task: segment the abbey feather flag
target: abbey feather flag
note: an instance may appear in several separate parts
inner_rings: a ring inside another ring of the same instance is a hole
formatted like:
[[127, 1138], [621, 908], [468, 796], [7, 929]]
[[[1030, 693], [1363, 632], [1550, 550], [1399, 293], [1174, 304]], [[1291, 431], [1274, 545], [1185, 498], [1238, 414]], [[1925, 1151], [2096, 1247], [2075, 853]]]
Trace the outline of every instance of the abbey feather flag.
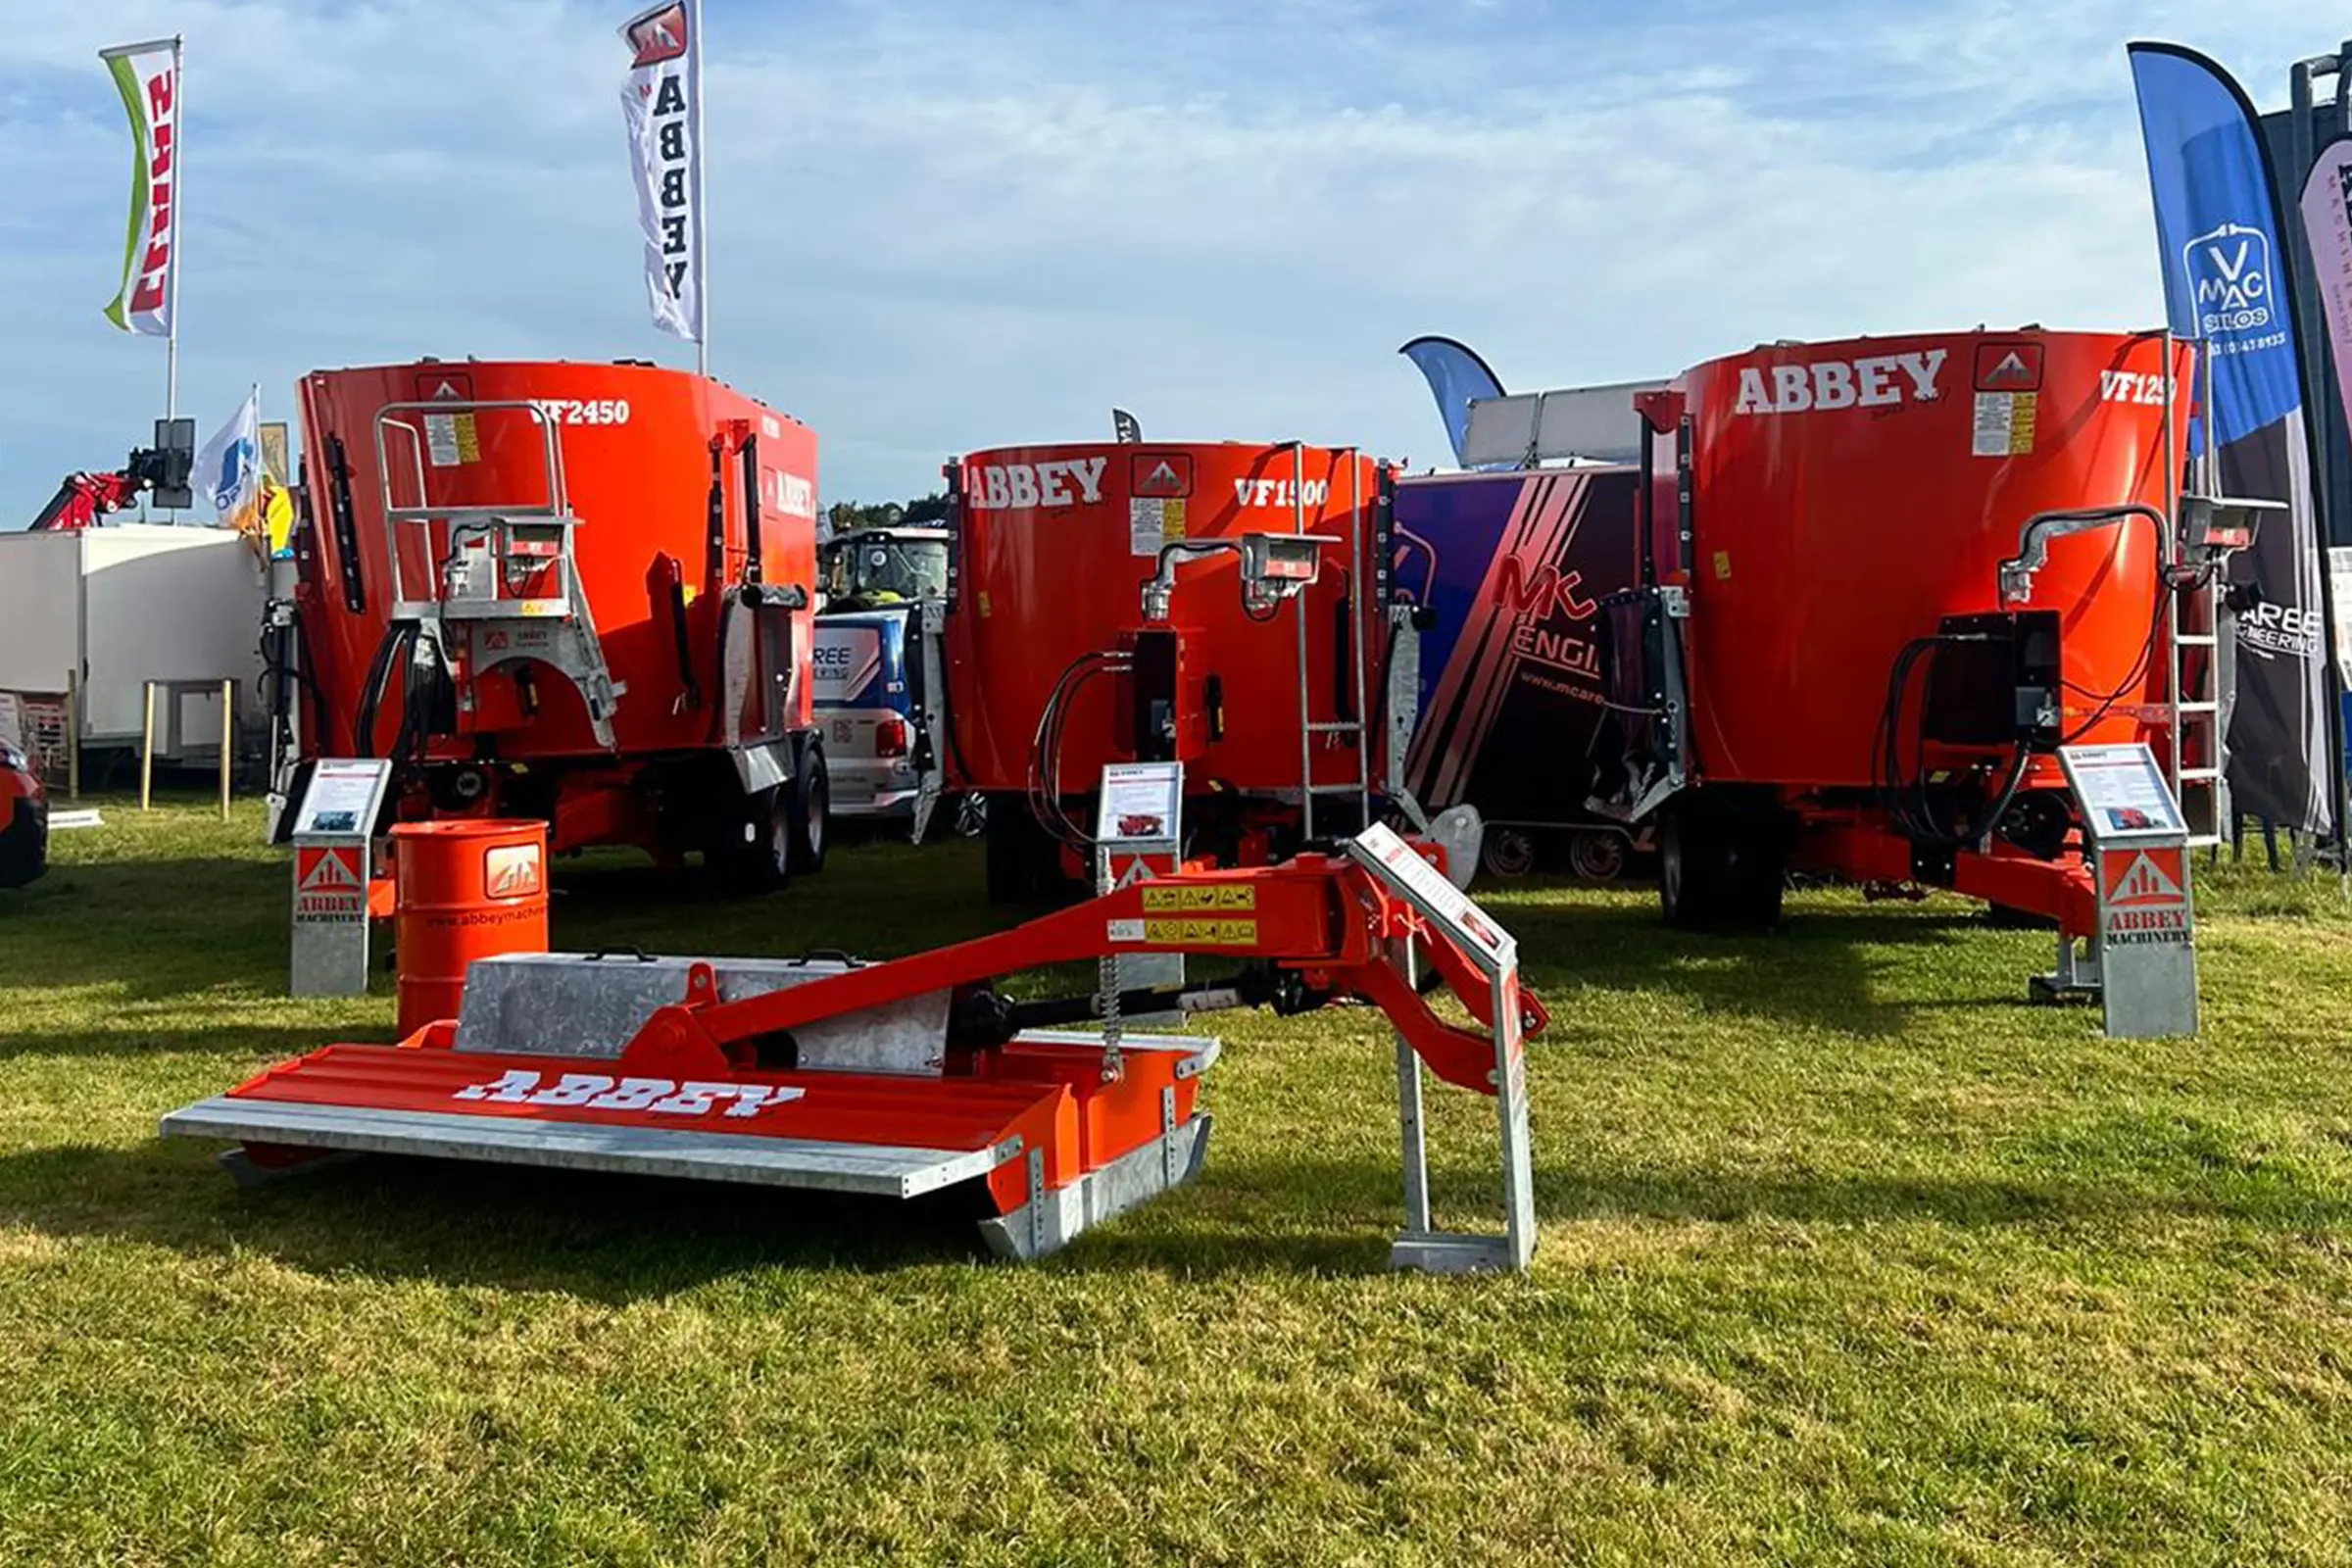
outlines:
[[705, 332], [702, 150], [698, 11], [688, 0], [668, 0], [634, 17], [619, 29], [633, 56], [622, 96], [645, 245], [645, 276], [655, 325], [680, 338], [701, 343]]
[[2129, 47], [2149, 165], [2170, 325], [2177, 336], [2204, 341], [2212, 368], [2212, 438], [2218, 461], [2217, 486], [2227, 496], [2285, 502], [2288, 514], [2262, 526], [2253, 548], [2232, 564], [2233, 579], [2250, 578], [2261, 600], [2237, 615], [2236, 704], [2230, 722], [2228, 777], [2235, 808], [2280, 825], [2326, 835], [2334, 831], [2334, 791], [2328, 707], [2331, 699], [2314, 481], [2316, 452], [2306, 413], [2282, 229], [2255, 115], [2234, 81], [2202, 55], [2168, 44], [2134, 43]]
[[137, 335], [171, 336], [172, 271], [176, 263], [177, 219], [175, 154], [180, 49], [176, 40], [165, 39], [100, 51], [117, 85], [129, 118], [133, 146], [132, 186], [122, 285], [104, 315], [119, 328]]

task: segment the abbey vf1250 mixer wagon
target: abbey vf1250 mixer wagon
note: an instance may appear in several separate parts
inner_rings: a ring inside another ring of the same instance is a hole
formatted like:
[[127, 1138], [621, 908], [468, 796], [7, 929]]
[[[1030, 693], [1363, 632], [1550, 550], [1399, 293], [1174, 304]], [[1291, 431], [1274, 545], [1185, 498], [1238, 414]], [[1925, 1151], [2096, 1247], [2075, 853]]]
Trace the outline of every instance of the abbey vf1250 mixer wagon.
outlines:
[[299, 764], [323, 757], [392, 757], [398, 765], [394, 808], [401, 818], [531, 815], [549, 821], [556, 850], [623, 842], [669, 860], [695, 849], [763, 884], [820, 866], [825, 851], [826, 762], [811, 714], [816, 441], [808, 429], [712, 380], [647, 365], [431, 362], [313, 373], [300, 384], [309, 515], [297, 538], [295, 594], [273, 610], [273, 638], [296, 739], [280, 760], [279, 798], [300, 797]]
[[2220, 562], [2249, 538], [2255, 507], [2183, 496], [2193, 356], [2164, 336], [2027, 330], [1772, 346], [1707, 363], [1636, 401], [1645, 435], [1642, 588], [1609, 604], [1605, 647], [1620, 741], [1604, 804], [1628, 819], [1659, 814], [1665, 912], [1681, 925], [1752, 928], [1777, 918], [1787, 869], [1828, 871], [1867, 884], [1942, 886], [2055, 923], [2068, 940], [2091, 936], [2100, 900], [2084, 856], [2091, 839], [2060, 763], [2064, 747], [2146, 745], [2194, 836], [2212, 834], [2221, 760], [2213, 585]]
[[[989, 797], [989, 887], [1000, 900], [1031, 897], [1084, 872], [1088, 796], [1106, 761], [1182, 762], [1193, 857], [1224, 863], [1268, 863], [1303, 845], [1354, 833], [1394, 802], [1408, 822], [1423, 823], [1400, 774], [1417, 684], [1411, 611], [1391, 595], [1389, 522], [1393, 483], [1389, 467], [1354, 451], [1289, 442], [1034, 446], [974, 452], [947, 468], [956, 556], [945, 623], [948, 756], [953, 786]], [[1263, 591], [1282, 578], [1295, 593]]]

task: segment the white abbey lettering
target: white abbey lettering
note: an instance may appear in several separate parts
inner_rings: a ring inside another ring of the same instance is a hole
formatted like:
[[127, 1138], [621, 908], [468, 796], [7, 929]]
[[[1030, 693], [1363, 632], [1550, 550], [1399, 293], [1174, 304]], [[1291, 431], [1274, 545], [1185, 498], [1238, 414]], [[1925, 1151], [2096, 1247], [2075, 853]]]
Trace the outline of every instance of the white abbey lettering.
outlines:
[[1035, 464], [984, 465], [967, 469], [965, 504], [976, 510], [1065, 508], [1078, 503], [1094, 503], [1101, 500], [1101, 480], [1108, 460], [1100, 457]]
[[1769, 367], [1746, 367], [1740, 369], [1734, 415], [1777, 415], [1896, 405], [1906, 401], [1933, 401], [1937, 395], [1937, 381], [1948, 351], [1934, 349], [1906, 354]]

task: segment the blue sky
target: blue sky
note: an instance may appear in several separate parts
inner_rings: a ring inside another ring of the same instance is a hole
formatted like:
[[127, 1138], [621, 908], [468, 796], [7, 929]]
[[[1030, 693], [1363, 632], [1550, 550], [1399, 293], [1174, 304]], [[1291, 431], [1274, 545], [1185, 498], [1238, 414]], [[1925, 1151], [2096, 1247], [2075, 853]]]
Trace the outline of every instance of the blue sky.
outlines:
[[[929, 489], [949, 453], [1004, 442], [1104, 437], [1114, 402], [1165, 438], [1322, 438], [1430, 462], [1444, 436], [1399, 342], [1429, 330], [1463, 336], [1516, 388], [1654, 376], [1760, 340], [1992, 324], [2145, 326], [2162, 315], [2125, 39], [2170, 36], [2222, 58], [2266, 108], [2282, 99], [2286, 63], [2336, 40], [2309, 0], [2076, 0], [2070, 4], [1565, 4], [1363, 0], [1036, 0], [1009, 11], [949, 0], [706, 0], [714, 372], [816, 427], [824, 499], [881, 499]], [[129, 150], [99, 46], [178, 30], [188, 37], [181, 403], [207, 433], [258, 380], [269, 416], [307, 368], [424, 356], [693, 360], [646, 321], [617, 90], [625, 60], [614, 29], [632, 6], [564, 0], [5, 0], [41, 20], [0, 29], [1, 526], [22, 526], [67, 469], [114, 465], [162, 410], [163, 345], [116, 334], [99, 315], [118, 283]]]

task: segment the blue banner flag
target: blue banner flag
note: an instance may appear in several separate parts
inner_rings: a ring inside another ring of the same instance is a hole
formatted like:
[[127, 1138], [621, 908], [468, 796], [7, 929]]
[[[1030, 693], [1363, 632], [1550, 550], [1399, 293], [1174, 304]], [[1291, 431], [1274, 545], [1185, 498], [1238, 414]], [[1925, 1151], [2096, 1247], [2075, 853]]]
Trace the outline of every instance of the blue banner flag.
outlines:
[[2236, 701], [2230, 720], [2228, 776], [2235, 809], [2324, 836], [2335, 832], [2335, 764], [2328, 742], [2331, 686], [2313, 476], [2317, 457], [2305, 409], [2286, 245], [2265, 147], [2251, 106], [2233, 80], [2209, 59], [2174, 45], [2134, 42], [2129, 49], [2148, 160], [2169, 321], [2176, 336], [2198, 341], [2211, 366], [2211, 438], [2222, 494], [2284, 502], [2288, 509], [2231, 566], [2244, 603], [2236, 617]]
[[1463, 460], [1471, 401], [1498, 397], [1503, 393], [1497, 378], [1479, 355], [1458, 341], [1441, 336], [1422, 336], [1405, 344], [1398, 350], [1422, 371], [1436, 401], [1458, 466]]

